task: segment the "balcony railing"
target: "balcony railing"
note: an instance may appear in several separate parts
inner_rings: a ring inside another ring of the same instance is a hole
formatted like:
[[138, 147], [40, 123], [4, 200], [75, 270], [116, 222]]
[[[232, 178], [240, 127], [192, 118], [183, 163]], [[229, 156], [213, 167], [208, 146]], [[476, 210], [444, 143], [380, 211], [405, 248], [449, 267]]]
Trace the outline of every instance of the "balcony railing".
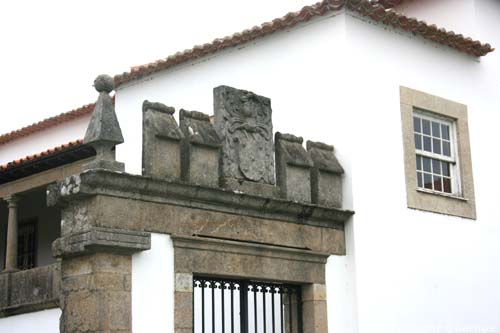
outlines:
[[10, 273], [0, 273], [0, 317], [52, 308], [59, 306], [60, 286], [60, 264], [56, 263], [51, 265]]

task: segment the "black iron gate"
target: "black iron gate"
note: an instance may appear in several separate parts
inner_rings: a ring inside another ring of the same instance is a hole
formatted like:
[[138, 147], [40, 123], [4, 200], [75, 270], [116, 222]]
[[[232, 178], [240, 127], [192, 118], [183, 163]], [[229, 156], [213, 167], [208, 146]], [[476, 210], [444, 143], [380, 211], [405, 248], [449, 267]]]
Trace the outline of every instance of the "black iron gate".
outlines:
[[194, 333], [302, 333], [301, 286], [275, 283], [235, 280], [201, 277], [194, 277], [193, 306], [194, 311], [193, 320]]

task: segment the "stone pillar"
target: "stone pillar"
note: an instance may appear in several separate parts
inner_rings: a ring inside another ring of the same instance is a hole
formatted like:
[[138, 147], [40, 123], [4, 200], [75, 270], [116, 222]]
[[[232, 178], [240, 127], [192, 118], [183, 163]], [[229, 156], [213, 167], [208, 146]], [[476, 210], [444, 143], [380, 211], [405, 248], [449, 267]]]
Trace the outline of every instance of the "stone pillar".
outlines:
[[175, 273], [175, 296], [174, 333], [184, 333], [193, 332], [193, 318], [194, 314], [193, 303], [193, 277], [192, 273]]
[[328, 332], [327, 317], [326, 289], [326, 285], [322, 284], [309, 284], [302, 287], [302, 318], [304, 318], [303, 323], [303, 333]]
[[11, 272], [17, 270], [17, 260], [18, 238], [18, 231], [17, 210], [18, 196], [11, 196], [4, 199], [7, 201], [9, 210], [8, 221], [7, 239], [6, 250], [6, 261], [5, 268], [4, 272]]
[[92, 254], [64, 259], [61, 266], [62, 282], [61, 308], [63, 309], [60, 328], [62, 333], [97, 332], [110, 332], [131, 333], [131, 255], [126, 255], [111, 253], [94, 253]]

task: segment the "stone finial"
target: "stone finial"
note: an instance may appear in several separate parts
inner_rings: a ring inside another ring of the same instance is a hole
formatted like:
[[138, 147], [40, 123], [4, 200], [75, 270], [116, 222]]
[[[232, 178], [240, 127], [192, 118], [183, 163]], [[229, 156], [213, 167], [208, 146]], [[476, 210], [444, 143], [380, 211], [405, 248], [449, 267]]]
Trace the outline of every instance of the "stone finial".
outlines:
[[142, 167], [143, 175], [172, 180], [179, 180], [181, 176], [181, 141], [184, 136], [173, 116], [175, 109], [160, 103], [153, 103], [146, 100], [143, 104], [143, 142]]
[[312, 161], [309, 155], [302, 145], [303, 141], [303, 137], [297, 137], [290, 134], [284, 134], [277, 132], [275, 136], [276, 152], [276, 171], [277, 181], [282, 197], [286, 199], [302, 202], [311, 202], [311, 193], [310, 170], [313, 165]]
[[210, 121], [210, 117], [203, 113], [195, 111], [188, 111], [180, 109], [180, 127], [185, 137], [183, 141], [181, 154], [182, 158], [182, 179], [189, 182], [196, 184], [215, 187], [219, 186], [219, 169], [221, 146], [220, 139], [213, 125]]
[[96, 156], [95, 160], [83, 166], [83, 170], [94, 169], [105, 169], [117, 171], [124, 171], [124, 164], [115, 160], [115, 146], [124, 142], [119, 123], [115, 112], [114, 103], [109, 94], [113, 89], [113, 78], [107, 75], [99, 75], [94, 82], [95, 89], [100, 93], [90, 120], [84, 139], [84, 143], [93, 147], [96, 151]]
[[275, 183], [274, 170], [274, 153], [272, 123], [272, 113], [270, 99], [245, 90], [241, 90], [226, 86], [214, 87], [214, 103], [215, 127], [222, 141], [222, 178], [272, 185]]
[[314, 165], [311, 171], [312, 202], [321, 205], [340, 208], [342, 204], [342, 175], [344, 171], [334, 154], [334, 147], [320, 142], [307, 141], [306, 146]]

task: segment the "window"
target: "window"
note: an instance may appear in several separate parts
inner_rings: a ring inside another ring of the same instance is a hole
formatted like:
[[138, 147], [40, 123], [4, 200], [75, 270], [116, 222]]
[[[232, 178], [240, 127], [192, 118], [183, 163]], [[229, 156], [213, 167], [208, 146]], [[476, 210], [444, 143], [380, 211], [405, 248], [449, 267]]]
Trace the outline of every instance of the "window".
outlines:
[[476, 217], [471, 157], [468, 128], [467, 109], [465, 105], [405, 87], [400, 87], [404, 151], [407, 203], [409, 208], [423, 210], [475, 219]]
[[450, 121], [426, 115], [418, 109], [414, 111], [413, 120], [413, 124], [416, 158], [417, 184], [418, 188], [442, 193], [455, 194], [459, 195], [459, 184], [456, 170], [457, 162], [455, 148], [454, 124]]
[[30, 269], [36, 267], [36, 219], [32, 219], [25, 222], [20, 222], [18, 229], [18, 243], [17, 264], [18, 268], [22, 270]]

